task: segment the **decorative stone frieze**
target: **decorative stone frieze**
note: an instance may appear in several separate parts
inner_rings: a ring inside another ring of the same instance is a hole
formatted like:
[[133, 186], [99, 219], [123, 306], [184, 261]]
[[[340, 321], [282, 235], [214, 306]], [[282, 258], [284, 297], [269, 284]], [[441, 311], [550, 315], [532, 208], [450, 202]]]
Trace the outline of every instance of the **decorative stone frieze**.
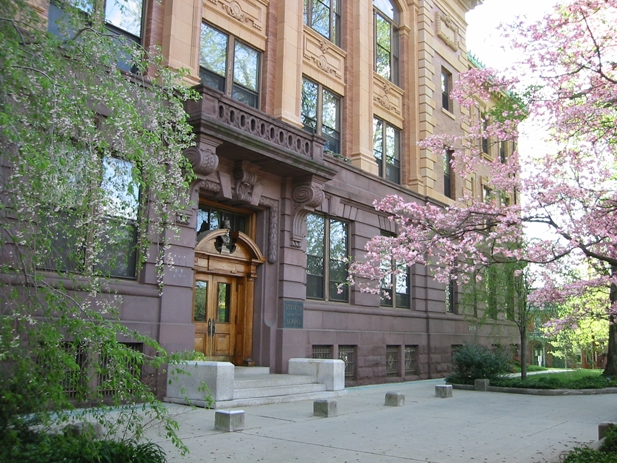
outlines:
[[435, 24], [436, 26], [436, 34], [450, 48], [455, 51], [459, 51], [459, 30], [453, 19], [445, 13], [437, 12]]
[[343, 74], [345, 63], [345, 57], [344, 52], [337, 47], [333, 46], [332, 43], [322, 38], [305, 25], [303, 40], [303, 57], [308, 63], [312, 64], [325, 74], [343, 83]]
[[267, 9], [267, 5], [264, 5], [263, 2], [258, 1], [242, 0], [238, 1], [234, 0], [205, 0], [215, 7], [217, 7], [233, 19], [241, 23], [250, 25], [253, 28], [259, 31], [263, 31]]
[[302, 241], [306, 235], [306, 231], [305, 220], [307, 215], [323, 203], [325, 197], [322, 184], [312, 181], [297, 185], [293, 188], [292, 196], [294, 203], [294, 214], [291, 246], [301, 248]]

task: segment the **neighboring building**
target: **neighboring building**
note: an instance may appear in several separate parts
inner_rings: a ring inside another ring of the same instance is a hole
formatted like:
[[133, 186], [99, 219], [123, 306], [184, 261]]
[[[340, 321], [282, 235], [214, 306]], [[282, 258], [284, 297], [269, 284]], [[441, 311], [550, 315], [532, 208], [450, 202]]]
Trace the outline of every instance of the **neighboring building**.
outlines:
[[[202, 100], [186, 105], [198, 144], [187, 152], [197, 176], [191, 190], [192, 204], [180, 236], [173, 244], [174, 268], [164, 275], [165, 291], [159, 296], [153, 266], [148, 266], [136, 277], [128, 270], [114, 288], [125, 297], [121, 311], [123, 322], [158, 340], [169, 351], [199, 350], [213, 359], [271, 367], [271, 372], [286, 372], [288, 359], [298, 357], [344, 358], [348, 385], [446, 376], [450, 370], [452, 349], [468, 341], [508, 344], [516, 341], [516, 334], [500, 322], [477, 327], [457, 312], [456, 286], [436, 283], [422, 266], [411, 267], [406, 278], [396, 278], [389, 298], [361, 293], [355, 288], [336, 289], [347, 278], [346, 256], [361, 257], [365, 243], [375, 235], [397, 233], [393, 223], [373, 209], [373, 201], [393, 192], [411, 201], [447, 204], [466, 190], [479, 196], [487, 193], [481, 172], [469, 179], [456, 178], [449, 167], [451, 152], [433, 153], [418, 148], [417, 142], [435, 133], [462, 133], [461, 107], [449, 97], [453, 84], [470, 63], [465, 46], [465, 13], [480, 0], [246, 0], [176, 0], [154, 1], [126, 0], [143, 19], [130, 27], [109, 17], [110, 28], [147, 46], [160, 45], [171, 66], [189, 68], [187, 84], [196, 86]], [[486, 145], [486, 156], [506, 156], [511, 147]], [[59, 9], [54, 3], [49, 12], [51, 18]]]

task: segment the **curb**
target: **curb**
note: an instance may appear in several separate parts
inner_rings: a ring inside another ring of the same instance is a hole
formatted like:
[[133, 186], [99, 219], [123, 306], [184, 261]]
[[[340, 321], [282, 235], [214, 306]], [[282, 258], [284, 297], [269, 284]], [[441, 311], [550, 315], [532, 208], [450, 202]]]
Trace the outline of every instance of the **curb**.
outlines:
[[[492, 392], [509, 393], [535, 395], [546, 396], [584, 395], [617, 394], [617, 388], [615, 387], [599, 389], [539, 389], [523, 388], [501, 387], [492, 386], [488, 385], [486, 392]], [[454, 389], [468, 390], [475, 391], [474, 385], [453, 384], [452, 385]]]

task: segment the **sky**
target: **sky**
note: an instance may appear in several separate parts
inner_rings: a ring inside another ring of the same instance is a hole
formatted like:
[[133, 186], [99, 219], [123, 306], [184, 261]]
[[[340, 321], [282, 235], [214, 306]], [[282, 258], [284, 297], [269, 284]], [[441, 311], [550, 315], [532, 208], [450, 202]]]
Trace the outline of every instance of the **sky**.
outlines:
[[512, 21], [518, 17], [525, 17], [530, 20], [538, 19], [554, 5], [559, 0], [484, 0], [483, 4], [475, 8], [465, 16], [468, 23], [467, 34], [467, 49], [486, 66], [498, 69], [502, 69], [513, 63], [513, 54], [512, 50], [504, 51], [507, 42], [500, 37], [500, 25]]

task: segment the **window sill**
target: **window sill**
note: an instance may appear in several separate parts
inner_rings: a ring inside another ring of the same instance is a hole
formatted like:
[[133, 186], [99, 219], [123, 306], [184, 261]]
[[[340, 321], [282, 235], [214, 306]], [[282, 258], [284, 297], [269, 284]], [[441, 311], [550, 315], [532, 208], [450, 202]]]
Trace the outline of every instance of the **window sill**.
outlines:
[[456, 118], [454, 114], [448, 110], [442, 107], [441, 109], [443, 114], [444, 114], [449, 117], [453, 120], [456, 120]]

